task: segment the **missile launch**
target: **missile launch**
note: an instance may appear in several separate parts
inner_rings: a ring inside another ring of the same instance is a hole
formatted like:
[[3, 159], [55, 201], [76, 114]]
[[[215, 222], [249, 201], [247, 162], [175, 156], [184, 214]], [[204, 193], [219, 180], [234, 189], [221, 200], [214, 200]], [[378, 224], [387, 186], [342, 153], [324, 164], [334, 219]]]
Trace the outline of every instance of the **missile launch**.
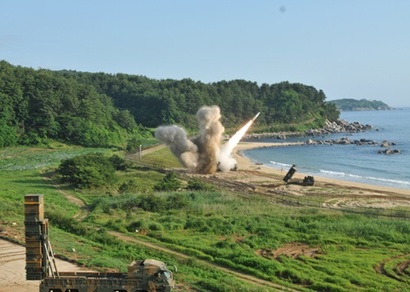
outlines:
[[253, 123], [260, 114], [260, 112], [258, 112], [254, 117], [254, 118], [252, 119]]
[[249, 128], [260, 114], [260, 111], [239, 130], [223, 145], [221, 146], [218, 158], [218, 170], [224, 171], [235, 170], [237, 169], [236, 160], [232, 157], [232, 153], [234, 149], [237, 145], [241, 139], [246, 133]]
[[176, 125], [160, 126], [155, 131], [155, 137], [168, 146], [171, 151], [190, 172], [208, 174], [212, 174], [219, 170], [224, 171], [233, 170], [237, 168], [237, 162], [232, 155], [234, 149], [260, 114], [260, 111], [229, 139], [225, 144], [221, 145], [224, 128], [220, 121], [221, 117], [219, 106], [213, 106], [204, 106], [199, 109], [196, 115], [198, 120], [199, 132], [198, 136], [190, 139], [184, 129]]

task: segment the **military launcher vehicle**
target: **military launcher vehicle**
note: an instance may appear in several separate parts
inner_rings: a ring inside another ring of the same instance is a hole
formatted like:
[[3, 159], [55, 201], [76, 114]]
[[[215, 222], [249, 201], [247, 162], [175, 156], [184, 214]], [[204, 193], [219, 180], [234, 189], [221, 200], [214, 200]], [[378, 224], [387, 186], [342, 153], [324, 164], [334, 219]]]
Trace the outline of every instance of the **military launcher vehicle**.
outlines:
[[173, 277], [173, 273], [169, 270], [164, 262], [153, 259], [149, 259], [133, 261], [128, 267], [128, 273], [75, 272], [58, 272], [53, 251], [48, 236], [48, 219], [44, 219], [44, 202], [43, 195], [26, 195], [24, 199], [25, 211], [25, 231], [26, 253], [26, 280], [41, 280], [39, 291], [42, 292], [124, 292], [147, 291], [171, 291], [175, 285]]

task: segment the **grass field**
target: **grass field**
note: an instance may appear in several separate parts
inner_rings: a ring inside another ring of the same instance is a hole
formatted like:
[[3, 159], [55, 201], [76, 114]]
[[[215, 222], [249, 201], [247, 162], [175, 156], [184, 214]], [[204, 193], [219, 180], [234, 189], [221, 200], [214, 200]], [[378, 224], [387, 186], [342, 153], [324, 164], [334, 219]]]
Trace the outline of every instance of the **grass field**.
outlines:
[[[291, 288], [304, 291], [406, 291], [410, 286], [410, 222], [405, 220], [394, 220], [313, 208], [300, 208], [268, 203], [265, 198], [240, 196], [227, 190], [212, 188], [197, 191], [183, 190], [172, 192], [154, 192], [152, 187], [165, 176], [164, 172], [139, 165], [119, 174], [118, 186], [125, 186], [121, 192], [118, 187], [89, 190], [76, 190], [60, 183], [52, 174], [60, 160], [89, 152], [113, 153], [108, 149], [90, 149], [63, 146], [51, 148], [9, 148], [0, 150], [0, 221], [3, 229], [15, 229], [21, 233], [23, 228], [13, 227], [12, 223], [23, 226], [23, 198], [25, 194], [45, 194], [46, 214], [51, 223], [51, 241], [57, 254], [94, 268], [125, 270], [128, 263], [137, 258], [156, 258], [178, 266], [177, 280], [182, 286], [203, 291], [268, 291], [272, 288], [255, 285], [248, 281], [239, 280], [230, 274], [204, 264], [201, 260], [241, 272]], [[179, 257], [123, 241], [108, 233], [115, 230], [142, 240], [190, 255], [189, 259]], [[159, 154], [154, 152], [143, 157], [149, 164], [164, 167], [178, 165], [166, 148]], [[68, 198], [67, 194], [81, 199], [87, 207], [87, 212], [79, 216], [80, 206]]]

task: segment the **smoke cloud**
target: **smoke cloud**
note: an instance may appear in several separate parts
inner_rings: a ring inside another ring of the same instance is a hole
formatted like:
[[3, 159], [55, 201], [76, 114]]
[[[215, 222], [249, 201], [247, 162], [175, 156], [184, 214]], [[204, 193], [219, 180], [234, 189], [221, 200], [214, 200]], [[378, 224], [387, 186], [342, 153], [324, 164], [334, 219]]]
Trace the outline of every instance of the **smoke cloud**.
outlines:
[[192, 139], [188, 139], [187, 135], [184, 129], [176, 125], [162, 126], [158, 127], [155, 132], [155, 137], [167, 145], [174, 155], [178, 158], [180, 162], [192, 172], [206, 174], [210, 174], [214, 173], [218, 170], [224, 171], [228, 171], [236, 166], [236, 161], [231, 155], [234, 148], [251, 125], [253, 121], [252, 119], [226, 143], [221, 147], [222, 134], [226, 131], [220, 121], [221, 117], [219, 106], [204, 106], [199, 109], [196, 115], [199, 127], [199, 135]]

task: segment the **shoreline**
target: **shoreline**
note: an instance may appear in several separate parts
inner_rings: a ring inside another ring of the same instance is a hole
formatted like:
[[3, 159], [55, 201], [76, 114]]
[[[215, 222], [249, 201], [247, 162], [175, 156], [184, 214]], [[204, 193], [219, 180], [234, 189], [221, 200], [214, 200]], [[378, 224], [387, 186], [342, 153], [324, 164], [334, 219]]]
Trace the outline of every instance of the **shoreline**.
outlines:
[[[250, 170], [255, 170], [257, 169], [266, 173], [269, 173], [279, 177], [282, 177], [286, 175], [286, 171], [282, 171], [262, 164], [257, 164], [247, 157], [242, 154], [241, 152], [246, 150], [269, 147], [287, 146], [294, 145], [302, 145], [302, 142], [240, 142], [236, 147], [233, 152], [233, 156], [237, 161], [239, 169]], [[325, 183], [332, 184], [344, 187], [352, 187], [369, 190], [381, 191], [390, 193], [394, 193], [404, 195], [410, 195], [410, 190], [403, 189], [369, 184], [349, 181], [345, 180], [341, 180], [319, 176], [315, 176], [315, 181]], [[297, 172], [293, 175], [295, 179], [302, 180], [307, 175], [302, 173]]]

